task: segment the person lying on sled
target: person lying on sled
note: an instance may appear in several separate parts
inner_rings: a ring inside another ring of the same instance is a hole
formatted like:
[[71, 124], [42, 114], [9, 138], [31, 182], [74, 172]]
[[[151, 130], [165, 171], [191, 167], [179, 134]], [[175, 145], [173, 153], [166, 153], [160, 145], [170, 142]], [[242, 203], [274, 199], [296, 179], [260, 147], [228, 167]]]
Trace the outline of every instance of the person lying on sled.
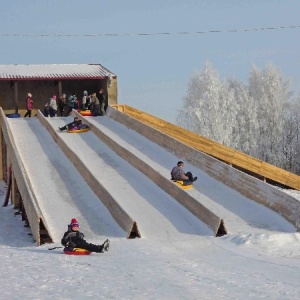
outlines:
[[81, 125], [82, 125], [82, 121], [77, 117], [74, 117], [73, 123], [72, 121], [71, 123], [64, 125], [66, 126], [60, 127], [59, 128], [60, 131], [67, 130], [67, 129], [70, 130], [73, 128], [77, 127]]
[[68, 248], [72, 251], [73, 248], [79, 248], [87, 250], [91, 252], [104, 253], [104, 251], [108, 251], [110, 243], [110, 242], [107, 238], [102, 245], [97, 245], [90, 243], [89, 243], [84, 239], [84, 235], [83, 233], [79, 231], [79, 224], [75, 218], [73, 218], [68, 226], [68, 231], [65, 232], [61, 242], [62, 245]]
[[193, 177], [192, 173], [191, 172], [187, 172], [185, 173], [184, 169], [183, 171], [184, 163], [181, 161], [179, 161], [176, 166], [172, 169], [171, 174], [171, 179], [174, 180], [181, 180], [186, 184], [190, 184], [198, 179], [196, 178], [198, 177]]

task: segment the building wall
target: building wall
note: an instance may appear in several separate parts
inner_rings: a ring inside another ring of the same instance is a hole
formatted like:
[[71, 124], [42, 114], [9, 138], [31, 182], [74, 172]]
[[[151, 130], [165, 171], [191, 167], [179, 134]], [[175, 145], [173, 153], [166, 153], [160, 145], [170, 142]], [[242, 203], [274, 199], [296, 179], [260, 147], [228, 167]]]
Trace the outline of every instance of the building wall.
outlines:
[[[26, 109], [26, 105], [25, 101], [26, 97], [29, 92], [33, 95], [34, 109], [39, 109], [43, 111], [44, 106], [49, 99], [54, 95], [58, 97], [64, 92], [68, 97], [71, 93], [75, 93], [80, 101], [84, 90], [87, 90], [89, 94], [98, 93], [99, 89], [103, 88], [107, 96], [108, 94], [107, 104], [117, 104], [117, 79], [113, 78], [107, 87], [107, 79], [100, 80], [98, 79], [89, 80], [91, 79], [79, 80], [61, 80], [61, 86], [58, 80], [23, 80], [17, 82], [18, 98], [17, 96], [18, 108], [21, 112]], [[15, 89], [13, 81], [0, 81], [0, 105], [4, 111], [15, 111]]]
[[109, 105], [118, 104], [117, 97], [118, 90], [117, 89], [117, 78], [112, 78], [109, 83], [107, 88], [108, 102]]

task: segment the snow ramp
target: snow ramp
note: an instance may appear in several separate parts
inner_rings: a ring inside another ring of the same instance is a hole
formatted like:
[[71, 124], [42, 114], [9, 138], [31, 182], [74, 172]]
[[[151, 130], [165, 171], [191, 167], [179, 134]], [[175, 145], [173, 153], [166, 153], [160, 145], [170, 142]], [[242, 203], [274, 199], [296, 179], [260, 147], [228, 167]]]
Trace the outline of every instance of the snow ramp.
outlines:
[[[185, 160], [211, 176], [219, 182], [223, 183], [248, 198], [273, 210], [282, 216], [296, 227], [299, 232], [300, 228], [300, 203], [297, 199], [273, 186], [233, 167], [229, 162], [225, 163], [221, 160], [214, 157], [214, 155], [226, 158], [228, 153], [230, 159], [233, 149], [225, 147], [218, 146], [219, 144], [190, 132], [184, 129], [126, 105], [118, 105], [115, 109], [108, 107], [108, 115], [115, 120], [130, 128], [173, 153], [181, 160]], [[265, 173], [268, 173], [270, 177], [291, 186], [299, 186], [299, 176], [290, 173], [271, 165], [262, 162], [262, 166], [257, 172], [262, 169], [266, 172], [258, 176], [263, 178]], [[242, 162], [250, 165], [255, 164], [257, 160], [248, 156]], [[197, 149], [203, 149], [214, 154], [209, 155]], [[236, 155], [240, 160], [242, 155], [235, 151]], [[282, 175], [279, 179], [280, 174]]]
[[[21, 200], [25, 207], [28, 221], [37, 244], [43, 244], [42, 230], [46, 230], [50, 237], [50, 241], [56, 242], [60, 242], [63, 234], [67, 229], [67, 225], [73, 217], [77, 218], [84, 231], [86, 237], [99, 243], [105, 236], [116, 237], [126, 237], [127, 233], [119, 226], [103, 203], [99, 199], [85, 181], [72, 163], [59, 147], [41, 124], [37, 118], [26, 119], [22, 118], [11, 119], [5, 118], [7, 125], [6, 131], [11, 133], [11, 137], [4, 140], [10, 141], [14, 148], [8, 147], [8, 161], [12, 164], [13, 173]], [[44, 228], [41, 228], [41, 222]]]
[[[59, 131], [57, 127], [70, 122], [72, 118], [44, 118], [41, 113], [38, 118], [25, 118], [8, 119], [4, 118], [7, 130], [11, 132], [10, 140], [15, 144], [14, 152], [18, 154], [16, 161], [23, 166], [26, 182], [30, 187], [34, 196], [29, 198], [29, 203], [36, 201], [36, 205], [40, 215], [32, 219], [28, 214], [28, 219], [31, 229], [35, 231], [33, 235], [38, 244], [44, 243], [39, 237], [40, 231], [35, 229], [40, 219], [53, 242], [59, 242], [66, 227], [71, 218], [74, 217], [78, 219], [87, 239], [92, 242], [97, 242], [104, 237], [132, 237], [158, 238], [163, 240], [167, 238], [180, 238], [181, 234], [196, 235], [213, 235], [212, 230], [205, 224], [139, 172], [126, 161], [121, 158], [90, 131], [83, 134], [71, 134]], [[128, 233], [125, 212], [129, 216], [128, 220], [131, 226]], [[24, 191], [19, 189], [23, 201]], [[91, 174], [98, 180], [93, 182]], [[13, 173], [15, 176], [16, 170], [13, 164]], [[50, 135], [52, 131], [58, 134]], [[9, 156], [7, 161], [11, 163]]]
[[[40, 113], [38, 117], [40, 121], [80, 173], [99, 198], [106, 206], [112, 215], [121, 226], [125, 215], [119, 215], [115, 208], [119, 207], [135, 220], [136, 227], [141, 237], [149, 238], [149, 237], [162, 239], [178, 237], [183, 234], [213, 235], [214, 233], [205, 223], [194, 215], [183, 206], [175, 201], [170, 195], [166, 193], [127, 161], [118, 155], [114, 150], [107, 146], [103, 140], [96, 136], [92, 130], [88, 131], [83, 134], [72, 134], [65, 132], [59, 132], [58, 127], [70, 122], [73, 118], [46, 118]], [[87, 123], [86, 118], [83, 123]]]
[[[211, 177], [197, 167], [187, 164], [186, 167], [199, 177], [192, 190], [182, 190], [170, 180], [170, 168], [180, 159], [165, 148], [160, 146], [134, 131], [111, 118], [105, 117], [87, 117], [82, 120], [92, 128], [90, 134], [80, 135], [73, 135], [57, 132], [56, 128], [61, 120], [45, 119], [53, 129], [54, 134], [62, 137], [65, 142], [71, 147], [73, 142], [77, 145], [76, 150], [79, 160], [84, 161], [84, 165], [95, 173], [99, 181], [104, 183], [110, 194], [129, 210], [137, 221], [142, 236], [173, 236], [177, 233], [166, 225], [165, 218], [171, 219], [176, 213], [181, 219], [185, 219], [184, 209], [180, 212], [172, 207], [176, 203], [175, 199], [185, 208], [192, 214], [205, 223], [212, 231], [214, 235], [219, 236], [228, 233], [263, 233], [271, 231], [288, 232], [295, 232], [295, 227], [275, 212], [245, 197]], [[100, 170], [108, 170], [112, 163], [114, 170], [112, 183], [106, 178], [112, 174], [101, 174]], [[122, 186], [124, 180], [129, 181], [121, 196], [120, 191], [116, 186]], [[92, 163], [85, 159], [85, 155], [96, 157]], [[175, 220], [176, 227], [180, 229], [181, 220]], [[169, 217], [166, 214], [166, 204], [168, 208]], [[131, 192], [133, 187], [133, 192], [139, 191], [140, 195]], [[157, 210], [152, 211], [153, 204]], [[74, 110], [73, 114], [77, 114]], [[171, 198], [165, 194], [169, 194]]]
[[[67, 223], [72, 216], [78, 218], [89, 240], [99, 240], [102, 236], [160, 238], [158, 239], [178, 238], [183, 234], [214, 235], [218, 236], [228, 233], [251, 233], [272, 231], [295, 232], [295, 227], [269, 209], [254, 202], [209, 176], [195, 165], [186, 163], [186, 167], [199, 177], [192, 190], [186, 191], [182, 190], [170, 181], [170, 169], [181, 158], [168, 147], [163, 147], [147, 138], [147, 130], [141, 134], [130, 128], [138, 127], [142, 130], [144, 125], [129, 117], [128, 125], [123, 125], [125, 115], [115, 116], [116, 109], [109, 108], [106, 117], [82, 117], [83, 121], [91, 126], [91, 130], [83, 134], [70, 134], [58, 131], [58, 127], [70, 122], [73, 118], [45, 118], [39, 111], [38, 118], [24, 119], [7, 119], [8, 126], [15, 144], [18, 160], [26, 172], [26, 177], [34, 196], [43, 221], [53, 241], [59, 241]], [[160, 133], [153, 131], [153, 135], [159, 137]]]

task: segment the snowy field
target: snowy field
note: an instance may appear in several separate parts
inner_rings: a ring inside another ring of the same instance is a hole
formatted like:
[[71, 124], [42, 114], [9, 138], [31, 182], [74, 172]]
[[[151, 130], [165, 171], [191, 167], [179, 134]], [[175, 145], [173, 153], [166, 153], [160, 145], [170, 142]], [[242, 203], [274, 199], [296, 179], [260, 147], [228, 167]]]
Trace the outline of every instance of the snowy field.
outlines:
[[[194, 235], [186, 236], [180, 240], [139, 239], [129, 240], [122, 238], [111, 238], [111, 246], [109, 252], [87, 256], [68, 256], [63, 254], [61, 249], [49, 250], [47, 249], [60, 244], [43, 245], [38, 247], [33, 243], [29, 228], [25, 228], [21, 219], [12, 206], [0, 208], [0, 258], [1, 262], [0, 283], [1, 290], [0, 299], [192, 299], [299, 299], [300, 295], [299, 277], [300, 261], [299, 233], [250, 234], [246, 235], [228, 235], [221, 238]], [[1, 181], [0, 199], [3, 204], [6, 187]]]

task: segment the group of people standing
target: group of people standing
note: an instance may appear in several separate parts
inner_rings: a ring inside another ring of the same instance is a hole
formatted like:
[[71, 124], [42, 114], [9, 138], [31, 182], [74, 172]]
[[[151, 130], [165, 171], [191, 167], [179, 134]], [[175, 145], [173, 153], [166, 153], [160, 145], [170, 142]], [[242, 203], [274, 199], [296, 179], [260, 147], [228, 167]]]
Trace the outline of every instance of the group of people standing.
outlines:
[[100, 88], [98, 98], [96, 93], [93, 93], [89, 95], [87, 91], [86, 90], [83, 92], [83, 96], [80, 102], [76, 94], [76, 93], [71, 94], [67, 99], [66, 94], [63, 94], [61, 98], [59, 99], [58, 104], [58, 108], [61, 116], [67, 116], [71, 113], [72, 109], [79, 110], [90, 110], [94, 116], [106, 115], [105, 114], [105, 103], [106, 103], [105, 99], [104, 90]]
[[93, 94], [88, 95], [88, 92], [86, 91], [83, 92], [83, 96], [81, 106], [81, 110], [90, 110], [94, 116], [101, 116], [105, 115], [105, 96], [104, 91], [105, 90], [101, 89], [99, 91], [98, 98], [96, 93], [91, 93]]
[[[95, 92], [89, 95], [86, 89], [83, 93], [83, 96], [80, 103], [76, 93], [72, 93], [67, 99], [67, 96], [64, 92], [58, 100], [56, 95], [53, 95], [47, 102], [44, 106], [44, 115], [48, 117], [54, 117], [58, 115], [63, 116], [68, 116], [73, 109], [78, 110], [90, 110], [94, 116], [101, 116], [105, 115], [105, 108], [106, 100], [104, 92], [104, 89], [100, 88], [98, 96]], [[31, 113], [33, 108], [33, 103], [32, 94], [28, 92], [26, 99], [26, 108], [27, 110], [24, 117], [31, 117]]]

